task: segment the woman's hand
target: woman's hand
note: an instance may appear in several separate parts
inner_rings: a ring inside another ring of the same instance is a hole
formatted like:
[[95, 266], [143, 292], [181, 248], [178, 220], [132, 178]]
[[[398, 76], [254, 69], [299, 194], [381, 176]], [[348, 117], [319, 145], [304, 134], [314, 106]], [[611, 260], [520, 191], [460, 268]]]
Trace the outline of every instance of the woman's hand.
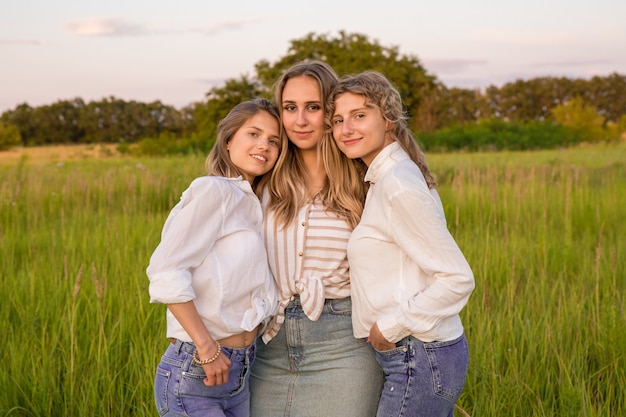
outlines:
[[228, 382], [229, 371], [231, 363], [229, 358], [225, 355], [222, 352], [212, 363], [206, 364], [202, 366], [206, 374], [206, 376], [203, 383], [207, 386], [214, 386], [224, 384]]
[[390, 343], [392, 342], [387, 341], [378, 328], [377, 324], [374, 324], [371, 329], [368, 339], [374, 349], [378, 351], [385, 351], [393, 349], [396, 347], [395, 343]]

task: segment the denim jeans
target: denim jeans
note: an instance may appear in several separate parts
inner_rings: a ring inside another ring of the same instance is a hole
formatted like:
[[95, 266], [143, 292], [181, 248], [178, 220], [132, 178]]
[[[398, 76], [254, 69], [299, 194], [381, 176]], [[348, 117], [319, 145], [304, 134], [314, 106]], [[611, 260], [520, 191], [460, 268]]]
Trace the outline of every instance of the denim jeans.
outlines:
[[196, 349], [193, 344], [177, 340], [175, 344], [170, 344], [157, 367], [154, 386], [156, 407], [160, 416], [221, 417], [250, 417], [249, 371], [255, 356], [255, 344], [239, 349], [222, 347], [222, 354], [227, 355], [231, 361], [228, 383], [211, 387], [204, 385], [203, 381], [206, 376], [202, 366], [193, 363], [192, 358], [193, 354]]
[[376, 417], [453, 417], [454, 405], [460, 395], [464, 385], [468, 367], [469, 351], [465, 335], [461, 335], [458, 339], [444, 342], [423, 342], [411, 336], [405, 338], [396, 344], [396, 348], [388, 351], [376, 352], [376, 356], [383, 369], [385, 376], [385, 382]]
[[383, 381], [383, 374], [372, 349], [364, 340], [355, 338], [352, 331], [351, 314], [351, 298], [326, 300], [322, 314], [317, 321], [312, 321], [304, 314], [299, 299], [291, 301], [285, 311], [285, 321], [276, 335], [266, 346], [262, 340], [257, 341], [257, 354], [250, 379], [251, 401], [251, 416], [259, 417], [375, 417]]

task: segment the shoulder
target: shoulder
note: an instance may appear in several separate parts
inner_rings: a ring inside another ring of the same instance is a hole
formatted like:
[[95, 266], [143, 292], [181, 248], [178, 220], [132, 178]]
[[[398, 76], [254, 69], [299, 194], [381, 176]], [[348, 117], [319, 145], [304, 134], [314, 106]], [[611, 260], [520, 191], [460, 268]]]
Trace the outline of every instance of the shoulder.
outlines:
[[408, 191], [413, 192], [423, 192], [430, 193], [424, 177], [418, 166], [411, 159], [404, 159], [397, 162], [380, 180], [381, 187], [388, 193], [394, 194]]
[[189, 193], [191, 197], [197, 197], [204, 196], [208, 194], [213, 195], [228, 195], [240, 189], [235, 183], [236, 179], [232, 179], [218, 176], [202, 176], [204, 177], [199, 177], [193, 180], [185, 193]]

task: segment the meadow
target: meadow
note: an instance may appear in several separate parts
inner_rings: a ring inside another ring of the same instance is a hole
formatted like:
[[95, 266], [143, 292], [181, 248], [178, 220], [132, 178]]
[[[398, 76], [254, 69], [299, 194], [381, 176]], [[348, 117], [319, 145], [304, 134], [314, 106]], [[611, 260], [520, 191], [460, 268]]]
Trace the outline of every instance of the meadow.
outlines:
[[[474, 269], [477, 287], [462, 314], [471, 351], [470, 373], [459, 404], [470, 416], [626, 416], [626, 143], [545, 151], [521, 152], [429, 154], [428, 161], [437, 178], [450, 229]], [[165, 217], [192, 179], [204, 174], [204, 157], [130, 158], [116, 155], [109, 149], [91, 149], [70, 153], [49, 149], [37, 152], [27, 150], [20, 154], [0, 153], [0, 327], [5, 342], [0, 350], [0, 416], [156, 416], [152, 388], [155, 367], [168, 342], [165, 337], [165, 306], [149, 304], [145, 267], [157, 243]]]

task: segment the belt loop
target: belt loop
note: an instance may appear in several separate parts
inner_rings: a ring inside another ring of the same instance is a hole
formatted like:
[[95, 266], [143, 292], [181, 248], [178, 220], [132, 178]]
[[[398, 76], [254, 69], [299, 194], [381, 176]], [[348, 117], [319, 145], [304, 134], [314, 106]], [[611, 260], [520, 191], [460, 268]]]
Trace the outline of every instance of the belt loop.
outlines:
[[178, 356], [180, 353], [181, 348], [184, 342], [178, 339], [172, 339], [172, 342], [174, 342], [174, 350], [176, 355]]

